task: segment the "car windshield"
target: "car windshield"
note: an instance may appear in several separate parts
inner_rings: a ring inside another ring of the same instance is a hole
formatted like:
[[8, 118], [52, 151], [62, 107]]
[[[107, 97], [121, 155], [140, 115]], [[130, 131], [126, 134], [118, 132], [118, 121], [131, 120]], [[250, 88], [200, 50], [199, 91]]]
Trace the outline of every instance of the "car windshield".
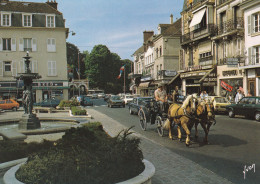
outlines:
[[222, 97], [215, 97], [215, 101], [218, 103], [228, 103], [228, 100], [226, 98]]
[[142, 102], [150, 102], [154, 100], [154, 98], [140, 98], [139, 101]]
[[111, 99], [114, 100], [120, 100], [122, 99], [118, 96], [112, 96]]
[[133, 96], [126, 96], [126, 100], [127, 99], [133, 98]]

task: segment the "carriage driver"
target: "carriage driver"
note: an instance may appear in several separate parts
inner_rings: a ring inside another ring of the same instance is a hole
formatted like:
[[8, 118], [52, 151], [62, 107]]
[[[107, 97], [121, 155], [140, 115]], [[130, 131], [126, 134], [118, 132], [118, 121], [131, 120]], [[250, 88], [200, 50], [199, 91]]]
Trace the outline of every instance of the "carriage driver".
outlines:
[[155, 99], [159, 104], [161, 112], [164, 112], [165, 110], [165, 102], [167, 102], [167, 96], [166, 92], [164, 88], [164, 84], [160, 83], [158, 84], [158, 88], [156, 89], [154, 93]]

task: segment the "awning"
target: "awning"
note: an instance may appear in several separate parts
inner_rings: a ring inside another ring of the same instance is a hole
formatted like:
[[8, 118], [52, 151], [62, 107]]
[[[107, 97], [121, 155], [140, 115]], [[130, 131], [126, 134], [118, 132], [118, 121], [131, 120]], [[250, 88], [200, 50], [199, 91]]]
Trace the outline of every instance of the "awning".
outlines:
[[214, 68], [207, 72], [206, 75], [203, 76], [199, 81], [199, 83], [202, 83], [207, 76], [217, 68], [215, 66]]
[[168, 83], [169, 86], [173, 81], [175, 81], [180, 75], [180, 73], [179, 73], [173, 77]]
[[142, 82], [144, 83], [140, 83], [139, 86], [139, 87], [144, 88], [148, 88], [150, 83], [151, 82]]
[[192, 27], [200, 23], [201, 22], [204, 15], [206, 11], [206, 8], [203, 9], [195, 13], [189, 27], [191, 28]]

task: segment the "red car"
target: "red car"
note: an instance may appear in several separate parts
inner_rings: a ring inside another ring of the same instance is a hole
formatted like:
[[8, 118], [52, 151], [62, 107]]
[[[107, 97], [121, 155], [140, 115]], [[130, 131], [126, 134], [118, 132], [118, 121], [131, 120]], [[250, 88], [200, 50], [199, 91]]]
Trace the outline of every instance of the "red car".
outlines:
[[12, 99], [8, 99], [4, 100], [0, 100], [0, 108], [4, 110], [12, 110], [17, 111], [17, 110], [19, 107], [19, 103]]

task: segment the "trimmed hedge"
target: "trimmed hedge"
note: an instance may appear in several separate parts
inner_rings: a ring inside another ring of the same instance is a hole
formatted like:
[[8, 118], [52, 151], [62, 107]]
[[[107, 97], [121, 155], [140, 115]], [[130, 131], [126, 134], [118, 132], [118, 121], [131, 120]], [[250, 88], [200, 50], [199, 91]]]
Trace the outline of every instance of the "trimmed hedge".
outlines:
[[62, 100], [58, 106], [61, 108], [64, 107], [69, 107], [78, 106], [81, 104], [76, 100], [71, 100], [73, 101], [67, 100]]
[[86, 110], [82, 109], [78, 107], [72, 106], [74, 107], [71, 107], [72, 114], [75, 115], [86, 115], [87, 114]]
[[112, 138], [107, 135], [100, 124], [90, 124], [90, 125], [78, 128], [73, 128], [67, 131], [63, 137], [50, 148], [42, 151], [29, 157], [27, 163], [22, 166], [21, 167], [16, 174], [17, 179], [27, 184], [65, 184], [83, 184], [87, 183], [96, 184], [111, 184], [126, 180], [136, 176], [144, 170], [143, 155], [139, 147], [140, 139], [131, 137], [128, 129], [116, 137]]

